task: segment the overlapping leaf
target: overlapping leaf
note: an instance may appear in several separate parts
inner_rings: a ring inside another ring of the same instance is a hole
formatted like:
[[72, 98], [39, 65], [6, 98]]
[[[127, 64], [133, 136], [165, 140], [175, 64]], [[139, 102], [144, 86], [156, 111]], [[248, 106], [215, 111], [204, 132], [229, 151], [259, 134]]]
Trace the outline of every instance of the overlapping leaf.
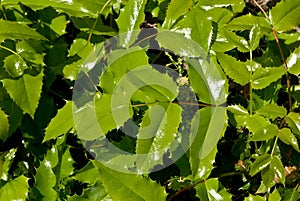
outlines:
[[0, 199], [4, 201], [5, 200], [26, 200], [29, 189], [28, 178], [27, 179], [24, 175], [20, 176], [11, 181], [10, 181], [0, 188]]
[[6, 140], [6, 139], [8, 136], [9, 126], [8, 117], [1, 109], [0, 107], [0, 125], [1, 123], [0, 132], [0, 139], [5, 140]]

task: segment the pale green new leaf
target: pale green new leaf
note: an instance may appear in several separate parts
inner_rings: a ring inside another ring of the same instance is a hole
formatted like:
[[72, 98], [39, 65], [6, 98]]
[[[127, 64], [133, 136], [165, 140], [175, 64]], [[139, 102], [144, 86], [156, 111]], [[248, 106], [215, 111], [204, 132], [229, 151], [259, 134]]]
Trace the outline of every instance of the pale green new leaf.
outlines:
[[55, 18], [51, 21], [50, 28], [59, 35], [62, 35], [66, 33], [66, 29], [68, 21], [67, 20], [65, 15], [61, 15]]
[[188, 10], [192, 4], [194, 2], [191, 0], [184, 0], [186, 1], [178, 0], [172, 0], [169, 5], [166, 13], [166, 17], [164, 22], [162, 26], [162, 28], [166, 29], [170, 29], [173, 26], [180, 16], [184, 15]]
[[4, 87], [7, 91], [10, 96], [16, 103], [24, 112], [29, 114], [32, 117], [34, 117], [34, 114], [38, 105], [42, 89], [43, 79], [43, 72], [40, 72], [37, 76], [33, 76], [29, 74], [25, 74], [21, 77], [15, 80], [13, 79], [6, 79], [2, 80]]
[[219, 53], [217, 55], [218, 61], [219, 59], [220, 64], [227, 75], [231, 78], [237, 83], [242, 85], [246, 85], [250, 80], [250, 73], [247, 69], [247, 67], [245, 63], [238, 61], [235, 58], [225, 54]]
[[231, 194], [227, 192], [226, 193], [226, 189], [221, 189], [221, 186], [217, 178], [211, 178], [199, 184], [194, 188], [196, 188], [197, 196], [201, 198], [201, 201], [207, 201], [226, 200], [230, 200], [231, 196]]
[[299, 16], [300, 10], [300, 1], [290, 0], [285, 0], [280, 2], [272, 9], [271, 10], [270, 15], [271, 13], [271, 21], [273, 26], [276, 31], [286, 31], [290, 30], [294, 28], [300, 24], [300, 14]]
[[255, 89], [262, 89], [268, 86], [273, 82], [277, 81], [285, 72], [284, 68], [282, 67], [269, 67], [265, 68], [260, 68], [256, 70], [253, 74], [253, 83], [252, 87]]
[[[197, 176], [195, 175], [198, 174], [199, 162], [210, 154], [214, 149], [220, 137], [224, 134], [226, 126], [226, 108], [218, 107], [214, 108], [206, 107], [199, 110], [198, 111], [192, 121], [191, 129], [190, 144], [191, 144], [190, 151], [190, 160], [191, 168], [193, 176]], [[219, 124], [215, 124], [216, 121]]]
[[61, 135], [66, 133], [71, 129], [74, 127], [73, 117], [72, 108], [72, 101], [68, 101], [64, 106], [64, 107], [59, 110], [58, 111], [57, 115], [52, 119], [50, 123], [46, 129], [45, 134], [45, 138], [44, 136], [43, 142], [48, 141], [46, 140], [54, 139]]
[[300, 152], [297, 139], [293, 134], [289, 128], [284, 128], [280, 130], [278, 134], [279, 139], [286, 144], [291, 145], [296, 151]]
[[257, 158], [256, 159], [252, 165], [250, 171], [249, 175], [253, 176], [264, 169], [269, 166], [271, 161], [271, 157], [270, 155], [266, 153], [267, 154], [262, 155]]
[[287, 111], [283, 106], [279, 106], [275, 104], [266, 104], [258, 110], [255, 112], [259, 115], [269, 118], [274, 119], [278, 117], [283, 118], [287, 113]]
[[94, 161], [95, 166], [99, 169], [100, 174], [100, 178], [103, 183], [103, 185], [110, 196], [114, 200], [124, 200], [124, 198], [130, 198], [131, 201], [145, 201], [162, 200], [166, 200], [166, 195], [163, 187], [157, 183], [140, 175], [122, 173], [111, 169], [102, 164], [97, 161]]
[[278, 127], [277, 126], [273, 124], [270, 124], [260, 129], [254, 133], [252, 137], [249, 138], [249, 141], [266, 141], [272, 138], [276, 135], [278, 131]]
[[119, 33], [121, 33], [121, 35], [119, 35], [119, 39], [120, 45], [124, 47], [128, 47], [136, 40], [138, 36], [138, 32], [135, 30], [139, 30], [141, 24], [144, 20], [145, 16], [144, 11], [146, 2], [148, 2], [145, 0], [129, 0], [123, 9], [121, 9], [121, 13], [116, 21], [118, 25], [119, 29]]
[[23, 176], [20, 176], [11, 181], [10, 181], [0, 188], [0, 200], [3, 201], [22, 200], [20, 201], [26, 200], [28, 192], [29, 192], [28, 187], [29, 189], [28, 178], [22, 175]]
[[289, 57], [287, 59], [288, 72], [297, 76], [298, 75], [300, 74], [300, 47], [299, 47], [295, 49], [293, 53], [291, 53]]
[[1, 124], [0, 129], [0, 140], [1, 138], [4, 142], [7, 138], [9, 133], [8, 134], [9, 128], [10, 126], [8, 121], [8, 117], [1, 109], [0, 107], [0, 126]]
[[250, 194], [249, 196], [245, 198], [245, 201], [265, 201], [265, 198], [258, 195], [254, 195]]
[[208, 178], [212, 171], [214, 167], [214, 164], [217, 152], [217, 147], [213, 147], [215, 148], [204, 158], [203, 158], [200, 160], [198, 165], [196, 164], [197, 160], [196, 158], [190, 156], [190, 161], [194, 160], [193, 161], [193, 170], [192, 174], [194, 179], [204, 179]]
[[181, 112], [182, 110], [180, 106], [176, 104], [169, 104], [164, 106], [158, 105], [151, 106], [146, 112], [142, 120], [138, 135], [137, 143], [136, 148], [136, 153], [141, 155], [138, 159], [137, 164], [138, 168], [145, 169], [145, 171], [152, 167], [151, 165], [162, 162], [161, 160], [166, 149], [168, 149], [172, 143], [174, 141], [178, 131], [177, 130], [181, 121]]
[[[32, 38], [42, 40], [47, 40], [47, 39], [34, 30], [24, 24], [22, 24], [18, 22], [8, 21], [0, 19], [0, 42], [1, 42], [5, 39], [27, 39]], [[2, 2], [1, 2], [2, 4], [4, 3]]]
[[297, 135], [299, 138], [300, 136], [300, 115], [299, 113], [291, 112], [286, 116], [286, 118], [285, 119], [288, 124], [288, 125], [291, 129], [293, 133]]
[[270, 194], [269, 199], [270, 201], [281, 200], [281, 198], [280, 194], [277, 189], [273, 189], [275, 190]]

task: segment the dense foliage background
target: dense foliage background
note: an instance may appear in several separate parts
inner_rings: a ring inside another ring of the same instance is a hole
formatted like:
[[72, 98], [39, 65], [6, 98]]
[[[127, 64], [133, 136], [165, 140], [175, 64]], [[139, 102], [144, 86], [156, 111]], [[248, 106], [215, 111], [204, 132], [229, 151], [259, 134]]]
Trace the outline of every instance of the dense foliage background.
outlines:
[[[38, 0], [0, 0], [0, 192], [0, 201], [23, 200], [81, 200], [232, 200], [300, 200], [299, 182], [300, 152], [299, 148], [300, 130], [300, 88], [299, 84], [300, 64], [299, 60], [300, 54], [300, 1], [290, 0], [273, 1], [213, 0], [61, 0], [42, 1]], [[107, 39], [125, 32], [129, 33], [124, 40], [120, 39], [118, 47], [107, 47], [100, 63], [108, 69], [104, 74], [99, 73], [100, 83], [94, 82], [98, 96], [96, 108], [98, 121], [104, 132], [81, 137], [74, 124], [72, 109], [74, 84], [81, 69], [100, 60], [94, 55]], [[113, 108], [108, 107], [116, 83], [128, 71], [142, 65], [153, 76], [175, 89], [172, 94], [157, 87], [143, 88], [131, 98], [129, 108], [131, 112], [128, 116], [121, 115], [123, 122], [115, 123], [112, 119]], [[147, 153], [162, 147], [170, 147], [157, 162], [140, 167], [153, 172], [138, 175], [118, 172], [94, 160], [109, 152], [108, 142], [129, 153]], [[193, 61], [184, 58], [181, 51], [185, 41], [184, 36], [196, 42], [210, 58], [209, 62], [216, 67], [217, 71], [201, 69]], [[189, 147], [177, 161], [172, 161], [172, 155], [181, 147], [172, 143], [193, 135], [195, 139], [187, 142]], [[210, 78], [216, 82], [221, 81], [226, 90], [212, 101], [210, 96], [214, 88], [209, 85]], [[150, 117], [161, 119], [150, 131], [158, 134], [149, 140], [140, 139], [146, 132]], [[128, 118], [140, 128], [131, 130], [132, 136], [124, 135]], [[178, 104], [178, 97], [188, 97], [192, 91], [198, 96], [196, 100], [185, 99], [186, 103]], [[158, 46], [172, 51], [151, 50], [149, 40], [154, 40]], [[163, 35], [156, 28], [174, 31], [174, 35]], [[116, 53], [125, 55], [115, 63], [111, 62]], [[190, 100], [198, 108], [191, 113], [188, 105]], [[136, 29], [142, 32], [151, 27], [144, 38], [138, 35]], [[153, 63], [166, 66], [165, 70], [157, 69]], [[156, 108], [158, 104], [165, 109], [164, 115]], [[178, 44], [173, 42], [175, 35]], [[172, 71], [178, 72], [174, 77]]]

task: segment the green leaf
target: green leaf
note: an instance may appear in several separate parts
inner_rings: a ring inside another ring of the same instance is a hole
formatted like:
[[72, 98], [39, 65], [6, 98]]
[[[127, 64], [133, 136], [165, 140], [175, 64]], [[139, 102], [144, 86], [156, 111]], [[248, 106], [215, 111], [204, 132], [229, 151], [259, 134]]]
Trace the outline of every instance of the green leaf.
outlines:
[[[0, 19], [0, 42], [4, 41], [6, 39], [27, 39], [32, 38], [42, 40], [47, 40], [46, 38], [41, 35], [33, 29], [30, 28], [24, 24], [22, 24], [18, 22], [7, 21]], [[1, 2], [2, 4], [4, 3], [2, 2]]]
[[251, 28], [249, 36], [249, 47], [251, 51], [255, 50], [259, 45], [261, 34], [260, 26], [256, 25], [255, 25]]
[[244, 52], [249, 52], [249, 45], [246, 39], [242, 37], [235, 34], [235, 33], [228, 30], [224, 28], [223, 29], [223, 33], [228, 42], [232, 44], [236, 47], [237, 47], [239, 51]]
[[[267, 126], [269, 125], [269, 122], [263, 117], [256, 114], [255, 114], [251, 116], [250, 115], [245, 116], [245, 121], [243, 122], [244, 126], [246, 126], [249, 130], [251, 132], [255, 133]], [[236, 121], [241, 125], [240, 119]], [[269, 128], [272, 129], [274, 128]]]
[[265, 198], [258, 195], [252, 195], [250, 194], [249, 196], [245, 198], [245, 201], [265, 201]]
[[39, 101], [42, 88], [43, 80], [43, 72], [40, 72], [37, 76], [33, 76], [28, 74], [24, 74], [23, 76], [18, 79], [15, 80], [11, 79], [6, 79], [2, 80], [5, 89], [6, 89], [10, 96], [23, 111], [27, 113], [33, 118]]
[[254, 162], [251, 167], [249, 175], [254, 176], [256, 174], [269, 166], [271, 161], [271, 156], [269, 154], [265, 154], [260, 156], [254, 161]]
[[[199, 163], [203, 159], [207, 157], [214, 149], [220, 137], [224, 134], [226, 125], [226, 108], [219, 107], [213, 108], [206, 107], [199, 110], [196, 114], [192, 121], [191, 130], [190, 145], [191, 143], [190, 152], [190, 159], [191, 169], [194, 177], [198, 173]], [[215, 124], [216, 121], [219, 124]]]
[[175, 139], [178, 131], [177, 130], [181, 121], [181, 112], [182, 110], [180, 106], [176, 104], [169, 104], [165, 106], [157, 105], [151, 106], [146, 112], [142, 120], [138, 135], [138, 138], [136, 144], [136, 154], [139, 154], [137, 162], [137, 167], [142, 170], [147, 171], [155, 164], [162, 162], [161, 159], [162, 159], [166, 149], [170, 146]]
[[282, 199], [280, 200], [287, 201], [294, 201], [299, 199], [300, 198], [300, 194], [299, 192], [292, 189], [287, 189], [285, 190], [284, 191], [284, 192], [282, 196]]
[[228, 111], [232, 112], [234, 115], [244, 115], [242, 116], [246, 115], [249, 115], [248, 111], [243, 106], [239, 105], [230, 105], [232, 106], [228, 106]]
[[237, 17], [231, 20], [226, 26], [227, 29], [232, 30], [251, 30], [253, 27], [258, 25], [263, 33], [267, 33], [271, 32], [271, 27], [266, 18], [265, 17], [261, 17], [250, 14], [246, 15], [243, 15], [239, 17]]
[[44, 136], [43, 142], [48, 141], [46, 140], [54, 139], [63, 134], [67, 133], [70, 129], [74, 127], [73, 117], [72, 108], [72, 103], [73, 102], [69, 101], [64, 105], [64, 107], [59, 110], [56, 116], [52, 119], [50, 123], [46, 129], [45, 134], [45, 138]]
[[143, 201], [164, 200], [166, 199], [166, 195], [163, 187], [162, 187], [157, 183], [140, 175], [122, 173], [114, 170], [110, 169], [104, 165], [94, 160], [93, 162], [100, 172], [100, 178], [106, 190], [110, 196], [114, 200], [122, 200], [125, 198], [130, 198], [131, 201]]
[[251, 138], [249, 138], [249, 141], [266, 141], [272, 138], [276, 135], [278, 131], [278, 127], [277, 126], [273, 124], [270, 124], [265, 127], [260, 129], [256, 132], [255, 132]]
[[231, 198], [228, 196], [229, 192], [228, 194], [224, 193], [223, 192], [224, 189], [220, 189], [220, 185], [218, 179], [216, 178], [211, 178], [199, 184], [194, 188], [196, 188], [197, 196], [201, 198], [201, 201], [207, 201], [226, 200]]
[[257, 109], [256, 114], [263, 116], [267, 118], [276, 119], [277, 117], [284, 118], [287, 113], [286, 109], [282, 106], [279, 106], [275, 104], [266, 104], [258, 110]]
[[238, 61], [233, 57], [229, 56], [225, 54], [217, 53], [217, 57], [219, 62], [226, 74], [236, 82], [239, 84], [244, 85], [246, 85], [250, 80], [250, 74], [248, 70], [247, 69], [247, 65], [246, 67], [245, 63]]
[[227, 81], [226, 76], [220, 67], [213, 57], [211, 61], [196, 59], [189, 59], [188, 61], [191, 65], [188, 70], [188, 74], [191, 85], [194, 91], [198, 96], [200, 101], [209, 104], [222, 104], [226, 101], [228, 84]]
[[29, 185], [28, 182], [28, 178], [22, 175], [23, 176], [20, 176], [11, 181], [10, 181], [0, 188], [0, 200], [7, 201], [16, 200], [20, 200], [25, 201], [27, 197]]
[[[170, 50], [179, 56], [188, 57], [199, 57], [206, 58], [206, 54], [202, 47], [200, 46], [194, 41], [185, 37], [183, 34], [169, 31], [162, 30], [158, 30], [158, 34], [156, 38], [160, 46], [161, 47]], [[174, 40], [175, 41], [177, 42], [175, 44]]]
[[296, 75], [300, 74], [300, 61], [299, 63], [300, 57], [300, 47], [299, 47], [295, 49], [293, 53], [291, 53], [289, 57], [288, 56], [286, 63], [287, 61], [288, 71], [290, 73]]
[[148, 1], [144, 0], [129, 0], [123, 9], [121, 9], [121, 13], [116, 21], [118, 25], [119, 29], [119, 33], [124, 33], [126, 34], [121, 34], [119, 39], [120, 45], [124, 47], [128, 47], [136, 40], [138, 36], [138, 32], [135, 30], [139, 30], [140, 28], [141, 23], [144, 21], [145, 17], [144, 11], [146, 2]]
[[[66, 178], [71, 175], [74, 171], [74, 169], [73, 165], [75, 162], [72, 157], [70, 151], [70, 147], [67, 147], [67, 148], [63, 154], [62, 158], [60, 162], [61, 163], [59, 172], [60, 174], [59, 180], [61, 181], [65, 178]], [[64, 144], [61, 146], [65, 146]], [[88, 176], [87, 174], [86, 176]]]
[[[208, 20], [207, 11], [204, 10], [199, 8], [195, 8], [188, 12], [185, 18], [181, 21], [179, 25], [179, 29], [187, 29], [191, 31], [190, 36], [192, 40], [196, 42], [202, 47], [205, 52], [208, 52], [209, 49], [213, 39], [212, 40], [213, 30], [212, 21]], [[178, 2], [180, 2], [184, 4], [187, 4], [186, 0], [185, 2], [179, 0]]]
[[24, 74], [24, 70], [27, 69], [28, 69], [28, 67], [26, 63], [21, 56], [13, 54], [8, 56], [7, 56], [4, 61], [4, 67], [8, 73], [11, 77], [16, 78], [22, 76]]
[[270, 165], [270, 169], [274, 170], [274, 174], [273, 179], [275, 178], [279, 180], [277, 181], [280, 182], [283, 184], [285, 183], [285, 173], [283, 165], [279, 157], [277, 156], [272, 156], [271, 159]]
[[291, 129], [293, 133], [297, 135], [299, 138], [300, 136], [300, 115], [299, 113], [291, 112], [286, 116], [286, 118], [285, 119], [288, 124], [288, 125]]
[[292, 133], [290, 129], [286, 128], [284, 128], [280, 130], [278, 134], [279, 139], [286, 144], [291, 145], [296, 151], [300, 152], [297, 139]]
[[270, 194], [269, 199], [270, 201], [281, 200], [281, 198], [280, 194], [276, 188], [275, 188], [273, 192]]
[[172, 0], [169, 5], [166, 13], [166, 17], [164, 22], [162, 26], [163, 29], [169, 29], [173, 26], [180, 16], [184, 15], [188, 10], [192, 4], [193, 3], [192, 0], [184, 0], [186, 1], [178, 0]]
[[254, 89], [262, 89], [268, 86], [273, 82], [277, 81], [285, 72], [285, 69], [282, 67], [268, 67], [264, 68], [260, 68], [256, 70], [253, 74], [253, 85], [252, 85]]
[[82, 182], [82, 183], [86, 183], [93, 184], [96, 182], [99, 177], [99, 173], [98, 169], [94, 166], [92, 162], [89, 162], [86, 166], [76, 172], [75, 179]]
[[273, 26], [275, 30], [279, 32], [282, 31], [287, 31], [292, 29], [298, 26], [300, 21], [300, 14], [299, 16], [300, 8], [300, 2], [298, 1], [290, 0], [286, 0], [278, 3], [275, 7], [271, 9], [271, 21]]
[[0, 140], [1, 138], [4, 142], [7, 138], [9, 133], [8, 134], [9, 128], [10, 126], [8, 121], [8, 117], [1, 109], [0, 107], [0, 126], [1, 124], [0, 131]]
[[55, 18], [51, 21], [50, 28], [59, 35], [62, 35], [66, 33], [67, 21], [67, 20], [65, 15], [61, 15]]
[[[57, 196], [57, 194], [55, 190], [52, 188], [55, 186], [56, 182], [56, 177], [52, 169], [52, 166], [55, 164], [51, 164], [52, 161], [47, 160], [47, 156], [36, 170], [35, 183], [35, 188], [39, 190], [40, 193], [44, 196], [43, 199], [43, 200], [48, 201], [55, 201]], [[47, 152], [51, 152], [51, 150]]]
[[199, 2], [198, 1], [199, 6], [203, 7], [207, 6], [208, 8], [211, 7], [215, 8], [222, 7], [227, 7], [231, 6], [234, 12], [241, 12], [245, 6], [245, 5], [244, 1], [238, 0], [225, 0], [221, 1], [217, 0], [203, 0]]

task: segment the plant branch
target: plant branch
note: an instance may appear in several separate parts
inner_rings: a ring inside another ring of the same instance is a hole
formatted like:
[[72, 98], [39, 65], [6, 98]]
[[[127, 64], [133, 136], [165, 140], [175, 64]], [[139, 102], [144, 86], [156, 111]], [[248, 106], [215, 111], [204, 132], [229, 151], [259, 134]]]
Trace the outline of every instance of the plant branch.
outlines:
[[21, 56], [16, 52], [7, 47], [0, 45], [0, 49], [1, 48], [10, 52], [13, 54], [17, 55], [19, 57]]
[[193, 184], [187, 186], [179, 190], [172, 195], [167, 201], [171, 201], [180, 194], [193, 188], [199, 184], [202, 183], [203, 183], [207, 180], [201, 180], [203, 181], [199, 181]]
[[[288, 71], [288, 68], [286, 60], [281, 46], [276, 32], [274, 29], [273, 25], [271, 23], [270, 19], [266, 13], [263, 9], [257, 2], [256, 0], [253, 0], [256, 5], [262, 12], [266, 18], [268, 20], [271, 27], [272, 31], [274, 37], [281, 55], [282, 61], [284, 65], [285, 70]], [[287, 86], [288, 93], [289, 105], [289, 110], [292, 111], [292, 104], [291, 91], [290, 87], [291, 88], [290, 80], [288, 72], [286, 72]]]

